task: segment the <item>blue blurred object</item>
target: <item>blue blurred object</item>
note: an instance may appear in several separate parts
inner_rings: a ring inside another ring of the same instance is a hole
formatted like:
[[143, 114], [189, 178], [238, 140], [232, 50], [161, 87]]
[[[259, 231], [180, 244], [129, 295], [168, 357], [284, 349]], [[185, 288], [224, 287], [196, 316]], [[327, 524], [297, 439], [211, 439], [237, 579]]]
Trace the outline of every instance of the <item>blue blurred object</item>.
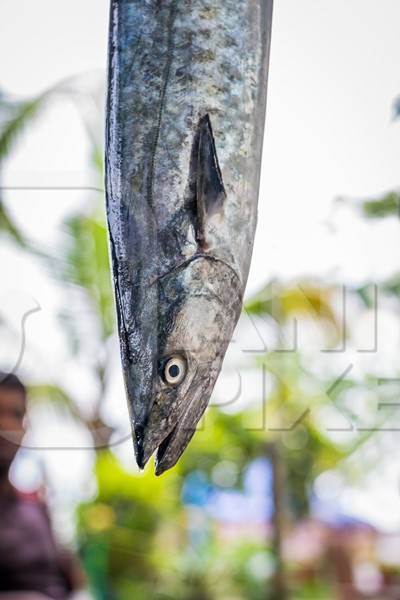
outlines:
[[260, 458], [253, 461], [246, 470], [244, 477], [244, 488], [242, 492], [236, 490], [226, 491], [222, 491], [215, 487], [209, 500], [208, 509], [210, 515], [217, 520], [225, 522], [238, 523], [253, 522], [264, 523], [270, 519], [273, 513], [272, 484], [272, 468], [270, 462], [264, 458]]
[[212, 487], [208, 480], [206, 474], [200, 471], [194, 471], [186, 477], [182, 490], [182, 500], [185, 505], [203, 507], [208, 503], [212, 491]]

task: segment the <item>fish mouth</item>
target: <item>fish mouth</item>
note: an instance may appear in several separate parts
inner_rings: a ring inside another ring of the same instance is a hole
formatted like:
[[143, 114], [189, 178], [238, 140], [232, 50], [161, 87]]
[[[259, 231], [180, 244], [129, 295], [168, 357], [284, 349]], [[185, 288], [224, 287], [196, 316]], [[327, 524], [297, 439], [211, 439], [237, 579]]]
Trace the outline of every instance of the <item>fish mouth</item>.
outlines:
[[[169, 449], [173, 441], [177, 434], [179, 426], [178, 427], [178, 423], [173, 429], [167, 436], [159, 446], [156, 454], [155, 473], [157, 476], [162, 474], [168, 467], [163, 467], [163, 462], [167, 455]], [[176, 457], [176, 462], [179, 458], [180, 455]]]
[[182, 432], [182, 423], [178, 422], [168, 433], [156, 447], [148, 447], [146, 443], [146, 436], [145, 427], [139, 425], [135, 429], [135, 446], [137, 463], [140, 469], [144, 469], [151, 456], [156, 452], [155, 474], [160, 475], [175, 465], [184, 451], [190, 439], [195, 431], [195, 427], [190, 430], [190, 437], [186, 440], [187, 436], [185, 435], [187, 432], [186, 427]]
[[135, 434], [134, 438], [137, 463], [140, 469], [143, 469], [152, 455], [156, 452], [155, 473], [158, 477], [170, 468], [174, 467], [186, 448], [195, 433], [197, 425], [207, 406], [211, 390], [204, 394], [204, 388], [199, 387], [186, 408], [181, 413], [176, 419], [175, 424], [170, 427], [166, 430], [165, 435], [158, 436], [156, 441], [151, 435], [151, 429], [148, 422], [144, 425], [140, 425], [135, 428]]
[[205, 385], [199, 387], [196, 391], [187, 407], [172, 430], [159, 446], [156, 457], [155, 474], [159, 476], [175, 465], [185, 450], [195, 433], [198, 424], [208, 405], [210, 396], [216, 379], [209, 380], [207, 377]]
[[173, 403], [176, 399], [176, 393], [172, 398], [171, 402], [166, 401], [164, 396], [160, 396], [154, 401], [151, 409], [143, 420], [133, 424], [136, 460], [140, 470], [144, 468], [151, 457], [155, 452], [155, 474], [159, 476], [176, 465], [195, 433], [198, 425], [208, 405], [222, 361], [220, 358], [216, 363], [205, 362], [201, 367], [197, 364], [195, 375], [187, 382], [188, 386], [186, 390], [182, 390], [183, 396], [180, 407], [172, 410]]
[[196, 427], [188, 429], [182, 427], [185, 427], [179, 422], [159, 446], [156, 454], [155, 471], [156, 476], [160, 476], [166, 471], [172, 468], [177, 462], [183, 453], [195, 432]]

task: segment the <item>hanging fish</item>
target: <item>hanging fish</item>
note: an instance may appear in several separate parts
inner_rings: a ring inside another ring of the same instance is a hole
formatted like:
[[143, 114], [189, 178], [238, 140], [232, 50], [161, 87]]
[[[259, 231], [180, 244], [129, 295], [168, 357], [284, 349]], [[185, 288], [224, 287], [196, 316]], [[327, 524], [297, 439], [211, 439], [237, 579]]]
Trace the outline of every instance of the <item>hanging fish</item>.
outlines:
[[141, 469], [156, 450], [156, 474], [160, 474], [177, 463], [207, 406], [242, 307], [243, 297], [250, 265], [256, 222], [266, 97], [272, 10], [272, 0], [111, 0], [106, 155], [107, 212], [123, 371], [132, 425], [137, 463]]

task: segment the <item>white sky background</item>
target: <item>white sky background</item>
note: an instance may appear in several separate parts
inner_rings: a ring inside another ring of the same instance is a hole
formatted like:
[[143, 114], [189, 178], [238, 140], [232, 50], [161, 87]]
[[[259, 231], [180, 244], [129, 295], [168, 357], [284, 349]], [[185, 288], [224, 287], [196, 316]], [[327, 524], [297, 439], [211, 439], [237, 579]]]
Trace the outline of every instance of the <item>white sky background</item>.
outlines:
[[[300, 278], [305, 275], [342, 283], [349, 282], [380, 281], [400, 265], [397, 221], [393, 220], [367, 227], [348, 209], [333, 210], [333, 199], [339, 196], [360, 198], [378, 196], [383, 192], [399, 186], [400, 122], [392, 122], [392, 102], [400, 93], [400, 0], [275, 0], [267, 120], [261, 184], [259, 222], [248, 292], [255, 292], [268, 278]], [[109, 0], [34, 0], [0, 0], [0, 85], [15, 95], [33, 95], [69, 75], [94, 70], [105, 71]], [[43, 310], [31, 317], [28, 330], [27, 362], [56, 380], [61, 378], [84, 395], [91, 384], [74, 364], [69, 364], [63, 343], [57, 332], [55, 313], [64, 299], [41, 270], [21, 255], [1, 246], [2, 285], [0, 291], [3, 304], [18, 325], [18, 315], [38, 302]], [[22, 140], [2, 177], [2, 183], [8, 185], [79, 185], [89, 182], [87, 141], [78, 116], [69, 103], [59, 103], [41, 117]], [[34, 238], [51, 244], [57, 237], [57, 228], [62, 217], [85, 200], [83, 193], [17, 192], [6, 197], [12, 200], [14, 214], [23, 228]], [[48, 454], [44, 456], [57, 483], [66, 489], [79, 475], [78, 464], [85, 462], [84, 453]], [[125, 414], [124, 399], [117, 382], [113, 408], [117, 414]], [[386, 498], [388, 509], [398, 498], [397, 490]], [[60, 463], [63, 467], [62, 481], [55, 474]], [[371, 506], [365, 513], [380, 521]], [[392, 478], [386, 489], [398, 483]]]

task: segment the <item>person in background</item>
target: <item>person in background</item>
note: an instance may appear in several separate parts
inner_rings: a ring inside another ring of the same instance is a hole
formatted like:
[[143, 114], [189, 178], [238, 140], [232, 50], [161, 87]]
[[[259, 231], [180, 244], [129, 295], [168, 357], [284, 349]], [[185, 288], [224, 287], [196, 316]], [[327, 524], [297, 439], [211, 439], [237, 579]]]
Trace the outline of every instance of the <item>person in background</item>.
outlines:
[[9, 471], [25, 433], [25, 419], [27, 400], [26, 388], [17, 376], [0, 372], [0, 600], [64, 600], [84, 587], [85, 579], [78, 561], [73, 555], [60, 549], [55, 540], [46, 506], [37, 494], [24, 494], [14, 488], [9, 479]]

